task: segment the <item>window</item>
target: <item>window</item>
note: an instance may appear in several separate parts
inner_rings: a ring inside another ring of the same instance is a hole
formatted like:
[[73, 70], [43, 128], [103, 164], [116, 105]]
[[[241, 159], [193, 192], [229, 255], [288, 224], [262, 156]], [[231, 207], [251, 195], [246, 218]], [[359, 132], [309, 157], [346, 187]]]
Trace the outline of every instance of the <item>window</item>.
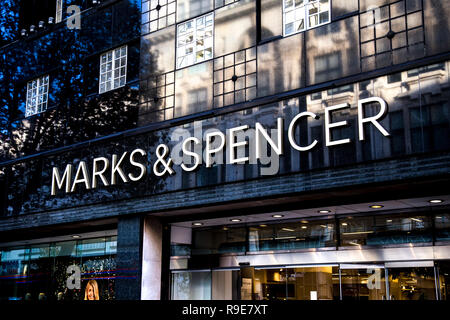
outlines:
[[284, 35], [289, 35], [327, 23], [330, 21], [330, 0], [283, 0], [284, 33]]
[[193, 64], [211, 59], [213, 56], [213, 38], [214, 18], [213, 13], [211, 13], [188, 21], [180, 24], [177, 27], [177, 68], [185, 67]]
[[109, 51], [101, 55], [100, 60], [100, 78], [99, 93], [101, 93], [115, 89], [124, 86], [126, 82], [126, 75], [127, 53], [127, 46], [122, 46], [122, 47]]
[[49, 82], [49, 76], [47, 75], [28, 82], [27, 87], [26, 113], [26, 117], [37, 114], [43, 112], [47, 109], [48, 98]]

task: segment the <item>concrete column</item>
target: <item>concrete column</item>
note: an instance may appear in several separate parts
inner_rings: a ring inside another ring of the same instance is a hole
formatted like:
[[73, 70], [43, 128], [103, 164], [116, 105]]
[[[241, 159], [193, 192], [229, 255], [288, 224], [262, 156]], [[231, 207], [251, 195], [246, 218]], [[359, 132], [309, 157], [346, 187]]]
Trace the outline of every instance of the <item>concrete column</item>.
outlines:
[[141, 298], [143, 300], [161, 300], [162, 267], [162, 254], [163, 250], [162, 246], [163, 242], [163, 228], [159, 219], [154, 217], [147, 217], [144, 219], [143, 234], [143, 243], [142, 266], [142, 275]]
[[141, 250], [142, 228], [142, 217], [130, 217], [124, 216], [119, 219], [118, 226], [117, 253], [116, 261], [117, 265], [117, 276], [115, 284], [116, 298], [118, 300], [139, 300], [141, 293]]

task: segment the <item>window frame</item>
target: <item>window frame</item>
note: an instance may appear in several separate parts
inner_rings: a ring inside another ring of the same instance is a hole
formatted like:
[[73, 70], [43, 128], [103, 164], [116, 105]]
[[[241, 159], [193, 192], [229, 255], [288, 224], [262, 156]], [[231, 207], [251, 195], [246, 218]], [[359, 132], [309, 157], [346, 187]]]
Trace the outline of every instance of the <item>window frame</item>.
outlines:
[[[127, 69], [128, 49], [128, 45], [126, 44], [122, 46], [117, 47], [104, 53], [100, 55], [99, 62], [99, 79], [98, 81], [99, 85], [98, 89], [98, 93], [101, 94], [120, 88], [126, 85], [127, 81]], [[121, 66], [120, 62], [124, 56], [125, 60], [125, 64]], [[118, 77], [114, 77], [115, 70], [119, 70], [119, 74]], [[124, 66], [124, 75], [121, 75], [120, 72]], [[113, 85], [117, 79], [119, 82], [118, 86]], [[119, 57], [115, 56], [118, 49], [120, 53]], [[109, 71], [107, 67], [110, 62], [111, 64], [111, 68]], [[125, 53], [126, 54], [122, 55], [122, 49], [125, 48]], [[105, 65], [105, 70], [106, 71], [102, 72], [102, 66]], [[102, 62], [102, 58], [106, 56], [106, 61]], [[123, 85], [120, 82], [123, 77], [124, 79]], [[110, 87], [111, 88], [107, 89], [107, 84], [110, 83]], [[105, 76], [105, 81], [102, 81], [102, 76]], [[111, 54], [111, 60], [109, 60], [108, 55]], [[102, 92], [102, 85], [106, 86]], [[108, 74], [111, 73], [110, 79], [108, 79]], [[119, 64], [117, 67], [117, 63]]]
[[[178, 70], [192, 66], [201, 63], [214, 59], [214, 39], [215, 13], [216, 12], [212, 11], [201, 15], [182, 22], [176, 24], [175, 59], [175, 69]], [[197, 46], [197, 19], [205, 19], [204, 26], [204, 32], [209, 31], [209, 27], [211, 27], [211, 36], [203, 38], [204, 42], [202, 47], [203, 55], [203, 60], [197, 60], [196, 57], [198, 51]], [[180, 27], [189, 23], [192, 23], [193, 34], [192, 43], [193, 49], [192, 53], [180, 55], [180, 50], [184, 48], [185, 50], [188, 46], [186, 43], [180, 46], [180, 36], [189, 35], [185, 30], [182, 34], [180, 31]], [[205, 41], [207, 38], [211, 38], [211, 56], [206, 59], [205, 52], [209, 47], [205, 47]], [[187, 59], [189, 55], [193, 55], [193, 61], [194, 62], [180, 65], [178, 60], [181, 58]], [[211, 15], [211, 25], [207, 25], [207, 17]]]
[[[50, 79], [49, 74], [47, 74], [31, 80], [27, 82], [26, 104], [25, 115], [26, 118], [42, 113], [46, 111], [48, 106], [48, 99], [49, 93]], [[45, 101], [40, 99], [40, 97], [45, 95]], [[44, 88], [42, 93], [40, 92], [40, 88]], [[33, 97], [33, 90], [37, 91]], [[33, 98], [35, 99], [35, 103], [33, 103]], [[32, 85], [36, 82], [36, 86]]]
[[[289, 36], [325, 25], [331, 23], [331, 4], [332, 0], [328, 0], [328, 18], [327, 22], [317, 24], [313, 26], [310, 26], [309, 18], [314, 16], [318, 16], [321, 14], [320, 9], [320, 0], [304, 0], [304, 4], [299, 7], [304, 9], [304, 25], [303, 29], [289, 33], [286, 33], [286, 14], [292, 12], [295, 14], [296, 8], [295, 4], [295, 0], [292, 0], [294, 6], [288, 11], [286, 11], [286, 0], [282, 0], [282, 13], [283, 33], [283, 37]], [[319, 8], [317, 13], [312, 15], [308, 15], [308, 7], [313, 4], [319, 4]], [[308, 1], [314, 1], [311, 3]], [[296, 21], [294, 18], [294, 24]]]

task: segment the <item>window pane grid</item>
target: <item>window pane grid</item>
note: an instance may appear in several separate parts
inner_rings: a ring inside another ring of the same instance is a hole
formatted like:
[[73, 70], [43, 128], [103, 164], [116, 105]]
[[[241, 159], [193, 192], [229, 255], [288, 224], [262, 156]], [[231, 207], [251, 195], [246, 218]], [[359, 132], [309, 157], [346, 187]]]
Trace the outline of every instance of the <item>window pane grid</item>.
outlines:
[[213, 56], [213, 35], [214, 19], [213, 12], [209, 14], [193, 19], [178, 25], [177, 30], [177, 68], [185, 67], [193, 64], [211, 59]]
[[26, 117], [43, 112], [47, 109], [48, 99], [49, 80], [49, 76], [47, 75], [40, 78], [28, 82], [27, 87], [26, 113], [25, 115]]
[[296, 33], [328, 23], [330, 20], [330, 0], [283, 0], [283, 12], [284, 24], [283, 22], [284, 35], [288, 35]]
[[176, 20], [176, 0], [155, 0], [145, 1], [142, 2], [142, 24], [141, 33], [145, 34], [156, 31], [169, 26], [175, 24]]
[[126, 84], [126, 69], [127, 49], [127, 45], [119, 48], [112, 50], [100, 56], [100, 68], [99, 89], [99, 93], [101, 93], [121, 87]]

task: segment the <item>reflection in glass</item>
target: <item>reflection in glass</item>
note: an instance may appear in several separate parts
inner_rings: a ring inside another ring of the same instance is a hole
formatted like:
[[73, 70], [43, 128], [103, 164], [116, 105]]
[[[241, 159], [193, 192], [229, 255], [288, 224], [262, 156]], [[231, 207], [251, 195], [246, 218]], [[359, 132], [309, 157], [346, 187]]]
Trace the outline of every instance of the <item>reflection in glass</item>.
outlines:
[[309, 248], [331, 247], [335, 246], [334, 233], [334, 224], [330, 221], [311, 221], [303, 220], [296, 223], [289, 223], [273, 225], [265, 225], [249, 228], [249, 251], [280, 250], [302, 249]]
[[450, 300], [450, 261], [440, 261], [438, 264], [439, 279], [440, 293], [440, 300]]
[[[90, 278], [96, 280], [99, 286], [100, 300], [114, 300], [114, 285], [116, 276], [115, 272], [116, 237], [105, 237], [107, 238], [92, 239], [80, 241], [68, 241], [48, 244], [42, 244], [16, 249], [11, 249], [0, 251], [0, 300], [84, 300], [84, 286]], [[79, 266], [81, 273], [81, 289], [71, 289], [67, 288], [68, 266]]]
[[338, 300], [340, 299], [338, 266], [322, 266], [320, 267], [290, 268], [287, 269], [287, 279], [288, 285], [294, 285], [294, 295], [288, 295], [288, 299], [297, 300]]
[[360, 217], [350, 217], [339, 220], [341, 236], [341, 246], [374, 245], [385, 245], [405, 243], [432, 242], [431, 225], [430, 219], [426, 216], [415, 215], [411, 216], [404, 215], [402, 216], [382, 216]]
[[172, 274], [172, 300], [211, 300], [211, 271], [193, 271], [191, 272], [177, 272]]
[[436, 298], [434, 270], [432, 267], [422, 268], [416, 267], [418, 268], [392, 268], [388, 269], [389, 279], [389, 284], [391, 300], [435, 300]]
[[386, 286], [384, 269], [373, 267], [374, 268], [357, 269], [341, 269], [341, 276], [342, 298], [344, 300], [386, 300]]
[[435, 227], [436, 231], [435, 232], [436, 241], [449, 241], [450, 239], [450, 214], [442, 213], [443, 214], [438, 214], [434, 217]]

